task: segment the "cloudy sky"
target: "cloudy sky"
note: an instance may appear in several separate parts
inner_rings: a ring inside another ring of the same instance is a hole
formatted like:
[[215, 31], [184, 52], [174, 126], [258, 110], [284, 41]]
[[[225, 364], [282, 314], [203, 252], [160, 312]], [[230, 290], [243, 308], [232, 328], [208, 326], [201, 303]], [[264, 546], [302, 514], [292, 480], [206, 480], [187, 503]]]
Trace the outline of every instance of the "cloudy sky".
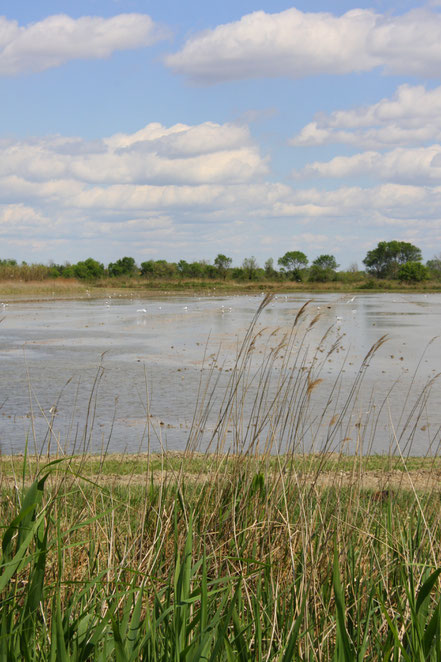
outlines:
[[4, 0], [0, 18], [0, 257], [42, 262], [74, 262], [91, 256], [107, 263], [128, 254], [139, 262], [149, 259], [212, 259], [220, 252], [232, 257], [235, 264], [254, 254], [262, 265], [268, 257], [278, 258], [288, 250], [303, 250], [311, 260], [321, 253], [333, 253], [343, 269], [363, 258], [380, 240], [400, 239], [420, 246], [426, 260], [441, 251], [441, 0], [423, 2], [299, 0], [294, 4], [280, 0], [225, 0], [221, 3], [135, 0]]

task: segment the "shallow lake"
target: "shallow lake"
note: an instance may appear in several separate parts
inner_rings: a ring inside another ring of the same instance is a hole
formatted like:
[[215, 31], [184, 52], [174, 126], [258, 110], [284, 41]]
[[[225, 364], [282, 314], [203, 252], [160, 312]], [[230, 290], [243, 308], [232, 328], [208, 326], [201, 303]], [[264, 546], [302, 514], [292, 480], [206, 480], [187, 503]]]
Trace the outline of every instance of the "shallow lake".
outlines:
[[[261, 333], [247, 353], [248, 361], [239, 376], [234, 367], [243, 339], [263, 296], [123, 298], [109, 292], [106, 299], [0, 304], [0, 449], [3, 454], [23, 452], [26, 442], [31, 452], [111, 451], [184, 450], [190, 437], [197, 450], [219, 447], [237, 450], [241, 443], [282, 449], [315, 450], [326, 448], [348, 452], [397, 452], [398, 443], [403, 453], [422, 454], [437, 452], [441, 426], [441, 395], [439, 381], [429, 384], [441, 369], [440, 339], [436, 338], [441, 326], [441, 294], [365, 294], [361, 295], [321, 294], [278, 295], [262, 310], [253, 333]], [[365, 355], [385, 333], [388, 338], [361, 369]], [[299, 308], [311, 299], [293, 334], [292, 329]], [[229, 403], [222, 425], [216, 424]]]

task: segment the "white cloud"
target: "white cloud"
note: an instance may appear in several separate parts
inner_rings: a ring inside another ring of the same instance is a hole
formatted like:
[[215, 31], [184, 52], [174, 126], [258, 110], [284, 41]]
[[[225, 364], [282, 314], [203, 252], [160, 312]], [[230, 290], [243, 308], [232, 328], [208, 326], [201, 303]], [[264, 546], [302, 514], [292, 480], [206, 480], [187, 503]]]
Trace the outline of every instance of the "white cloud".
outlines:
[[[327, 168], [326, 175], [345, 176], [358, 168], [359, 172], [401, 173], [397, 180], [371, 187], [343, 186], [334, 190], [289, 185], [264, 179], [267, 166], [245, 127], [206, 123], [192, 127], [180, 124], [170, 127], [150, 125], [133, 134], [119, 134], [97, 142], [56, 136], [18, 141], [7, 139], [0, 141], [0, 232], [9, 248], [26, 246], [25, 237], [35, 250], [37, 259], [83, 259], [92, 253], [100, 260], [109, 261], [123, 254], [133, 254], [138, 260], [153, 256], [177, 259], [198, 259], [226, 251], [234, 244], [239, 261], [246, 254], [255, 253], [260, 260], [258, 248], [268, 246], [268, 236], [272, 235], [271, 251], [280, 256], [286, 251], [287, 237], [297, 237], [299, 249], [327, 252], [329, 247], [341, 252], [345, 243], [338, 239], [375, 226], [396, 237], [412, 229], [416, 233], [417, 245], [432, 251], [433, 238], [441, 234], [441, 181], [432, 173], [441, 159], [441, 145], [411, 150], [396, 150], [388, 154], [372, 152], [325, 164], [312, 164], [319, 174]], [[418, 171], [426, 173], [424, 181], [411, 178]], [[21, 253], [18, 258], [33, 259]]]
[[209, 83], [225, 80], [267, 76], [288, 76], [296, 78], [319, 73], [348, 73], [354, 69], [358, 71], [369, 70], [381, 62], [368, 55], [366, 43], [370, 29], [375, 25], [376, 17], [372, 11], [354, 10], [338, 18], [327, 13], [305, 13], [293, 8], [277, 14], [269, 14], [259, 11], [246, 15], [239, 21], [219, 26], [195, 36], [186, 43], [180, 52], [168, 56], [165, 63], [176, 72], [187, 75], [200, 82]]
[[209, 122], [196, 126], [178, 125], [168, 128], [156, 123], [148, 125], [143, 129], [131, 135], [117, 134], [102, 141], [85, 142], [78, 139], [55, 137], [17, 141], [4, 141], [0, 143], [0, 177], [22, 176], [27, 182], [58, 182], [68, 180], [90, 184], [110, 185], [177, 184], [236, 183], [245, 182], [268, 172], [267, 160], [261, 157], [258, 149], [251, 139], [247, 128], [228, 124], [221, 125]]
[[319, 145], [333, 143], [340, 143], [374, 149], [379, 149], [407, 145], [423, 144], [432, 141], [441, 142], [441, 86], [428, 91], [423, 85], [413, 86], [406, 84], [400, 86], [392, 98], [385, 98], [372, 105], [348, 110], [337, 110], [328, 115], [322, 113], [317, 115], [312, 122], [306, 125], [290, 142], [293, 146]]
[[19, 224], [22, 229], [26, 229], [27, 233], [31, 229], [41, 231], [43, 225], [49, 225], [49, 219], [44, 217], [44, 215], [29, 206], [19, 203], [13, 203], [15, 204], [4, 205], [0, 205], [0, 227], [3, 232], [12, 226]]
[[226, 124], [222, 125], [212, 122], [206, 122], [193, 126], [182, 124], [167, 127], [155, 122], [148, 125], [134, 134], [116, 134], [103, 142], [113, 150], [119, 149], [132, 149], [140, 151], [155, 151], [162, 155], [172, 158], [185, 157], [235, 149], [251, 145], [248, 127], [243, 125]]
[[317, 161], [309, 164], [297, 175], [337, 178], [346, 178], [363, 176], [367, 175], [384, 181], [400, 183], [415, 183], [428, 184], [432, 182], [441, 182], [441, 145], [437, 144], [429, 147], [413, 148], [414, 149], [398, 148], [384, 153], [369, 151], [349, 156], [338, 156], [326, 162]]
[[332, 237], [332, 241], [328, 234], [305, 232], [294, 235], [291, 238], [291, 244], [297, 246], [301, 246], [303, 251], [310, 251], [319, 252], [326, 251], [328, 254], [337, 252], [340, 244], [342, 243], [342, 237]]
[[377, 24], [370, 36], [369, 52], [373, 53], [380, 58], [387, 73], [439, 78], [440, 74], [441, 52], [441, 14], [424, 9], [416, 9], [398, 17], [384, 17]]
[[0, 75], [7, 76], [40, 71], [59, 66], [71, 60], [80, 59], [99, 59], [109, 57], [114, 51], [139, 48], [151, 45], [165, 36], [164, 30], [155, 24], [149, 16], [144, 14], [122, 14], [109, 18], [87, 16], [75, 19], [63, 14], [48, 17], [38, 22], [22, 27], [16, 22], [0, 16]]
[[222, 25], [195, 35], [186, 42], [180, 51], [166, 57], [166, 64], [175, 71], [203, 84], [247, 78], [284, 76], [298, 78], [318, 74], [344, 74], [371, 70], [381, 66], [385, 72], [393, 74], [412, 74], [438, 78], [441, 71], [441, 15], [434, 10], [415, 10], [399, 16], [382, 15], [371, 10], [354, 9], [338, 17], [329, 13], [308, 13], [292, 8], [273, 15], [260, 10], [244, 16], [238, 21]]

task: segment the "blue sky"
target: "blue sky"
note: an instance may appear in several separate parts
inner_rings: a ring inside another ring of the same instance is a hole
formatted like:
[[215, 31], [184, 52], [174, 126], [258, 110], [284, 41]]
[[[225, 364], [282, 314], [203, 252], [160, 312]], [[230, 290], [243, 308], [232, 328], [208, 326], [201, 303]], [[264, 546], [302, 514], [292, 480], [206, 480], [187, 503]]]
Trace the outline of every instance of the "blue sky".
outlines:
[[269, 256], [276, 260], [288, 250], [303, 250], [311, 260], [321, 253], [333, 253], [343, 268], [358, 262], [381, 240], [401, 239], [419, 245], [426, 260], [441, 252], [441, 1], [415, 2], [273, 2], [226, 1], [222, 3], [124, 0], [51, 1], [5, 0], [0, 19], [0, 211], [1, 257], [36, 262], [74, 262], [91, 256], [107, 263], [128, 254], [136, 259], [211, 260], [220, 252], [232, 257], [235, 265], [254, 254], [261, 266]]

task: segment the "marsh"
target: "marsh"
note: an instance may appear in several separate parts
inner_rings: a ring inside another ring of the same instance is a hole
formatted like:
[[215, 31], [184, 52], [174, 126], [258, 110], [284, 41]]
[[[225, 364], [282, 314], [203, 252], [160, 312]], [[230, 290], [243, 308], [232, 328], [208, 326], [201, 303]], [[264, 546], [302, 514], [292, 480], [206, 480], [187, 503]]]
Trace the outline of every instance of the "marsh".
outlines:
[[[204, 431], [197, 437], [202, 451], [211, 441], [235, 368], [240, 347], [263, 296], [175, 296], [152, 298], [120, 297], [109, 291], [102, 300], [11, 302], [3, 308], [0, 341], [1, 374], [0, 379], [0, 445], [3, 453], [22, 453], [27, 439], [31, 450], [74, 450], [134, 452], [148, 449], [184, 450], [197, 418], [204, 418]], [[441, 369], [440, 341], [436, 338], [441, 322], [441, 294], [372, 294], [303, 294], [275, 296], [261, 312], [253, 331], [257, 337], [252, 346], [240, 388], [236, 392], [236, 414], [230, 414], [224, 430], [225, 447], [234, 442], [235, 430], [258, 426], [257, 417], [268, 417], [260, 429], [259, 443], [267, 443], [269, 426], [274, 425], [274, 397], [289, 372], [304, 373], [314, 387], [302, 403], [302, 430], [296, 426], [297, 441], [304, 450], [315, 450], [329, 438], [329, 429], [341, 415], [350, 396], [351, 400], [331, 442], [337, 446], [343, 443], [347, 452], [388, 452], [406, 426], [403, 444], [412, 443], [412, 454], [435, 452], [441, 417], [441, 397], [436, 379], [431, 388], [425, 388]], [[363, 378], [353, 393], [354, 383], [367, 352], [383, 335], [387, 337], [363, 369]], [[294, 422], [277, 429], [279, 449], [293, 443]], [[292, 327], [298, 311], [309, 300], [307, 307], [293, 337]], [[285, 407], [296, 406], [284, 391]], [[256, 394], [261, 390], [260, 405], [256, 411]], [[272, 356], [263, 375], [262, 363]], [[297, 396], [302, 393], [297, 380]]]

